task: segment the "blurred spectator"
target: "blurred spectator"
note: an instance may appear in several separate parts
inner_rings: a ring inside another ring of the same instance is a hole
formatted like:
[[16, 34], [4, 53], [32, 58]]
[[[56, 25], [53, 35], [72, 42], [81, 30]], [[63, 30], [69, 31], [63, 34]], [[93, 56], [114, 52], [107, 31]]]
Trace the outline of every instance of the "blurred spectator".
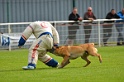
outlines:
[[[107, 40], [111, 37], [112, 33], [112, 28], [113, 24], [107, 24], [103, 25], [103, 40], [104, 46], [107, 46]], [[121, 18], [115, 13], [117, 12], [113, 9], [111, 9], [111, 11], [106, 15], [106, 19], [112, 19]], [[115, 21], [113, 21], [105, 21], [105, 23], [111, 23]]]
[[[84, 24], [86, 25], [84, 27], [85, 39], [85, 43], [89, 43], [89, 39], [91, 34], [92, 26], [88, 24], [90, 23], [88, 22]], [[92, 21], [97, 18], [96, 17], [93, 13], [92, 11], [92, 7], [88, 7], [87, 11], [84, 15], [84, 19], [83, 17], [84, 20], [90, 20]]]
[[0, 34], [3, 34], [3, 32], [0, 32]]
[[[70, 23], [72, 26], [68, 26], [68, 38], [66, 44], [67, 45], [73, 45], [75, 38], [76, 40], [76, 33], [78, 28], [79, 30], [79, 26], [74, 26], [72, 25], [74, 24], [78, 24], [78, 22], [76, 22], [74, 23]], [[73, 8], [73, 10], [71, 14], [70, 14], [68, 19], [72, 21], [72, 20], [75, 21], [82, 21], [82, 19], [78, 13], [78, 9], [77, 8]]]
[[[124, 12], [124, 8], [123, 7], [122, 11], [118, 12], [117, 16], [118, 15], [121, 19], [123, 19], [123, 20], [122, 20], [117, 21], [118, 24], [116, 24], [116, 28], [118, 32], [117, 45], [124, 45], [124, 41], [123, 32], [123, 24], [121, 23], [124, 23]], [[122, 40], [122, 44], [121, 42]], [[120, 23], [121, 24], [119, 24], [119, 23]]]

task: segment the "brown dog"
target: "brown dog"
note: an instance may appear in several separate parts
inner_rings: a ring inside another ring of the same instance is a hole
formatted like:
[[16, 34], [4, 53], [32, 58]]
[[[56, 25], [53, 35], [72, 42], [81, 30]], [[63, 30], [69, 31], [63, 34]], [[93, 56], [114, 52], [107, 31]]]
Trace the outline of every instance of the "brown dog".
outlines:
[[69, 59], [75, 59], [79, 57], [80, 57], [87, 62], [87, 64], [83, 66], [85, 67], [89, 65], [91, 63], [89, 59], [88, 58], [89, 55], [93, 56], [97, 56], [98, 57], [100, 62], [102, 62], [102, 60], [101, 55], [97, 53], [97, 49], [94, 47], [94, 43], [85, 43], [87, 44], [82, 44], [78, 46], [61, 46], [55, 49], [53, 53], [54, 54], [58, 56], [59, 56], [63, 57], [63, 61], [61, 63], [58, 67], [58, 68], [62, 68], [68, 64], [70, 63]]

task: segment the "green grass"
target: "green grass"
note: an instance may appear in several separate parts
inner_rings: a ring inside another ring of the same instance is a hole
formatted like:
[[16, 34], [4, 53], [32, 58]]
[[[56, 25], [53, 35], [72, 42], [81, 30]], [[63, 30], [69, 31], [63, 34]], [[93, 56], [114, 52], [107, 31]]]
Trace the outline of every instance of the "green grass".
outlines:
[[[64, 68], [62, 69], [52, 68], [48, 67], [39, 61], [38, 60], [37, 68], [34, 70], [22, 70], [22, 66], [28, 65], [27, 64], [28, 50], [14, 50], [10, 52], [5, 50], [2, 51], [1, 49], [0, 54], [0, 82], [39, 82], [123, 82], [124, 80], [124, 47], [122, 46], [118, 47], [102, 47], [98, 48], [100, 54], [101, 54], [103, 59], [103, 63], [99, 63], [98, 58], [96, 57], [91, 57], [90, 55], [89, 59], [90, 59], [92, 63], [87, 67], [81, 67], [86, 64], [86, 62], [80, 58], [79, 58], [75, 60], [71, 60], [71, 63]], [[62, 61], [62, 58], [54, 55], [50, 54], [51, 56], [60, 62]]]

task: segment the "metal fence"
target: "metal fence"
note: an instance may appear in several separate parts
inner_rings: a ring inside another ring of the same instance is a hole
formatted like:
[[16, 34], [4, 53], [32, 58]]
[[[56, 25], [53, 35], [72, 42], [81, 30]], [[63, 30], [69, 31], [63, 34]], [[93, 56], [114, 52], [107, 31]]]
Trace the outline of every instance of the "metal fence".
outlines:
[[[99, 19], [95, 20], [91, 23], [89, 23], [87, 24], [92, 26], [91, 34], [90, 35], [91, 35], [89, 39], [89, 42], [93, 42], [99, 46], [103, 46], [103, 25], [110, 25], [110, 23], [108, 24], [102, 22], [105, 21], [109, 21], [122, 20], [120, 19]], [[32, 22], [24, 22], [20, 23], [0, 23], [0, 32], [4, 33], [2, 34], [7, 34], [8, 36], [13, 34], [17, 35], [15, 34], [20, 34], [20, 36], [17, 37], [20, 37], [21, 35], [22, 31], [23, 32], [27, 25], [31, 23]], [[60, 45], [65, 45], [69, 35], [68, 34], [68, 26], [70, 26], [69, 22], [75, 22], [73, 21], [49, 21], [53, 24], [54, 22], [54, 25], [58, 32], [60, 37]], [[77, 25], [79, 26], [79, 30], [78, 28], [76, 35], [75, 44], [81, 44], [85, 43], [85, 39], [84, 26], [86, 26], [84, 22], [88, 22], [90, 20], [84, 20], [81, 22], [79, 22], [79, 24], [73, 24], [73, 26], [77, 26]], [[116, 29], [116, 24], [114, 21], [112, 24], [111, 22], [112, 28], [112, 36], [108, 39], [107, 43], [110, 45], [114, 45], [115, 46], [117, 42], [117, 39], [118, 33]], [[12, 45], [8, 47], [9, 46], [2, 46], [0, 43], [0, 49], [7, 49], [11, 47], [13, 48], [11, 49], [15, 48], [19, 47], [16, 45], [12, 46]], [[30, 48], [28, 47], [32, 44], [24, 46], [24, 48]], [[124, 27], [120, 27], [123, 28], [124, 30]], [[1, 33], [0, 37], [2, 35]], [[73, 29], [72, 31], [74, 31]], [[90, 34], [86, 34], [88, 35]], [[124, 31], [123, 32], [124, 34]]]
[[[93, 9], [94, 15], [95, 15], [97, 19], [104, 18], [105, 18], [107, 13], [110, 12], [111, 9], [115, 9], [117, 13], [118, 12], [121, 11], [124, 6], [124, 0], [0, 0], [0, 23], [15, 22], [31, 22], [40, 20], [47, 21], [55, 21], [64, 20], [68, 20], [68, 17], [70, 13], [71, 13], [73, 8], [73, 5], [74, 3], [78, 10], [78, 13], [82, 18], [85, 12], [86, 12], [88, 7], [91, 6]], [[75, 3], [72, 2], [75, 1]]]

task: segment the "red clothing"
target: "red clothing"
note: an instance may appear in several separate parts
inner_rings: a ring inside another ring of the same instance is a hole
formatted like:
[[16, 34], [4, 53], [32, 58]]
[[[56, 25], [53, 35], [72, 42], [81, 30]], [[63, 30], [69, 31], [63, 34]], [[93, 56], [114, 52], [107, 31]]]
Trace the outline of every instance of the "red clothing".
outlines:
[[87, 18], [91, 18], [96, 19], [95, 14], [94, 16], [93, 12], [87, 12], [84, 14], [84, 18], [82, 19], [86, 20], [90, 20]]

